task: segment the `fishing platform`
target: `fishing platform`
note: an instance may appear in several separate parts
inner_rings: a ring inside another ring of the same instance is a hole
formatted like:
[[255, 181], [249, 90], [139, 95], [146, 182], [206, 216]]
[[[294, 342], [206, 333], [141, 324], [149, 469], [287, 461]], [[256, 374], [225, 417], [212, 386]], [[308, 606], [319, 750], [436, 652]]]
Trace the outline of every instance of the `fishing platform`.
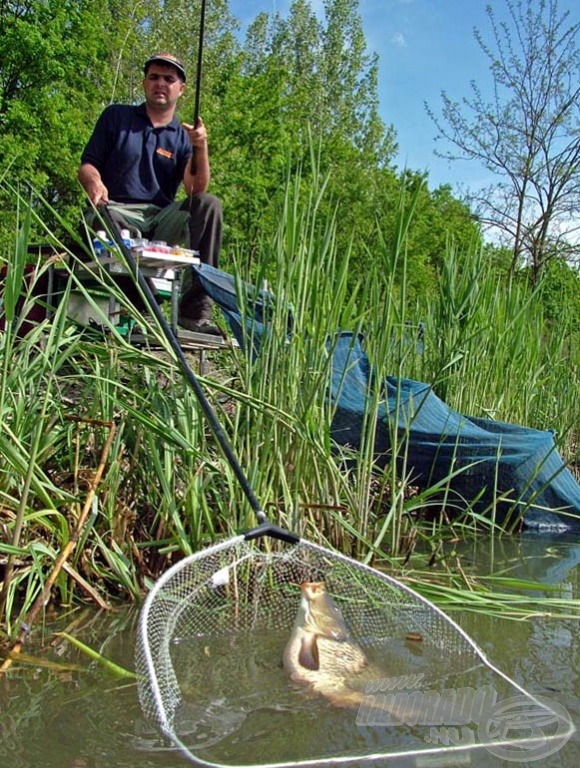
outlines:
[[[118, 256], [112, 242], [108, 240], [105, 232], [99, 231], [93, 243], [94, 258], [87, 261], [76, 259], [65, 264], [51, 245], [31, 245], [28, 252], [53, 259], [48, 270], [48, 283], [46, 289], [46, 304], [49, 314], [63, 297], [67, 295], [67, 316], [81, 326], [106, 333], [112, 328], [134, 346], [155, 350], [163, 346], [158, 335], [149, 331], [146, 324], [141, 324], [124, 309], [114, 292], [108, 289], [102, 277], [108, 276], [116, 282], [121, 278], [128, 285], [131, 280], [130, 271]], [[180, 327], [178, 323], [179, 298], [183, 269], [201, 265], [199, 253], [179, 246], [170, 246], [163, 242], [149, 241], [141, 238], [132, 240], [123, 232], [137, 266], [153, 288], [160, 301], [169, 303], [168, 322], [182, 349], [199, 353], [200, 371], [204, 371], [207, 352], [230, 349], [239, 345], [234, 338], [190, 331]], [[74, 274], [72, 287], [67, 293], [62, 289]]]

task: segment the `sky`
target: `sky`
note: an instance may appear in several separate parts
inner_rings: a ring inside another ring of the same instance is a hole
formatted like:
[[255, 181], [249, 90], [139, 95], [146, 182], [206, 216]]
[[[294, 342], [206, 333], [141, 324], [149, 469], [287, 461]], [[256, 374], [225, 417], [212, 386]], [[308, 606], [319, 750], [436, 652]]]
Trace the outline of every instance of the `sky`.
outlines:
[[[449, 183], [458, 193], [463, 186], [477, 188], [485, 186], [489, 179], [482, 167], [467, 161], [448, 161], [437, 157], [434, 153], [437, 129], [425, 109], [425, 101], [435, 113], [441, 113], [441, 90], [455, 101], [470, 95], [470, 81], [474, 80], [482, 87], [491, 82], [488, 61], [475, 40], [473, 33], [474, 26], [487, 34], [490, 28], [485, 9], [490, 0], [359, 0], [359, 12], [365, 32], [368, 50], [379, 54], [379, 89], [380, 115], [384, 122], [395, 126], [399, 147], [397, 167], [428, 173], [430, 188]], [[230, 0], [230, 9], [244, 29], [260, 12], [278, 12], [285, 16], [290, 6], [290, 0]], [[311, 0], [312, 8], [323, 15], [323, 0]], [[498, 11], [505, 9], [503, 0], [491, 1]]]

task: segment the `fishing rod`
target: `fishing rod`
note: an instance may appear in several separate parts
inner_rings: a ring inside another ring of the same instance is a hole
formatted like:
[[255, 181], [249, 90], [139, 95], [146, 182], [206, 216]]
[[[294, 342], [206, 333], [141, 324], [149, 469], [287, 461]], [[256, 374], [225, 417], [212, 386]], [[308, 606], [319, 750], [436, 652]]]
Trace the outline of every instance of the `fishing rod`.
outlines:
[[194, 125], [196, 125], [200, 115], [201, 81], [202, 81], [203, 51], [205, 28], [206, 0], [202, 0], [201, 5], [201, 12], [199, 37], [198, 54], [196, 78], [195, 104], [194, 107]]
[[[201, 10], [199, 34], [198, 51], [196, 79], [194, 110], [194, 119], [193, 126], [197, 127], [200, 117], [201, 84], [202, 80], [203, 56], [203, 50], [205, 30], [206, 0], [201, 0]], [[197, 167], [195, 156], [195, 147], [192, 152], [191, 161], [191, 174], [196, 175]]]

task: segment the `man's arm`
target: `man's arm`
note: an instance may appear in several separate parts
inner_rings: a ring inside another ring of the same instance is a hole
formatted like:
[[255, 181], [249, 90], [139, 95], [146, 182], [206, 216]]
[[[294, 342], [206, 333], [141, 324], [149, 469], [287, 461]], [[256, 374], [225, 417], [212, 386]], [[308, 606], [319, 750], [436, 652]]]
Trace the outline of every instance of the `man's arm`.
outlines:
[[196, 127], [184, 123], [183, 127], [188, 134], [195, 157], [195, 174], [191, 174], [191, 163], [188, 162], [184, 171], [183, 182], [186, 191], [188, 195], [206, 192], [210, 181], [210, 169], [207, 140], [207, 132], [202, 120], [200, 118]]
[[82, 163], [78, 172], [78, 179], [86, 191], [89, 198], [96, 207], [101, 203], [109, 203], [108, 191], [101, 178], [101, 174], [95, 166], [89, 163]]

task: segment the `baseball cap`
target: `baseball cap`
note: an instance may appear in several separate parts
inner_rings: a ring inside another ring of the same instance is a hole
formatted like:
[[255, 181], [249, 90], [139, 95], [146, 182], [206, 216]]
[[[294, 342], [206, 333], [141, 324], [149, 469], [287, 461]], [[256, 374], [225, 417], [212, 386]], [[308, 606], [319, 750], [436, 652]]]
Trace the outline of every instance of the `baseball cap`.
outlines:
[[177, 57], [170, 53], [157, 53], [148, 58], [144, 65], [144, 71], [145, 75], [150, 65], [157, 62], [170, 65], [176, 68], [181, 78], [185, 83], [186, 77], [185, 69], [181, 61]]

